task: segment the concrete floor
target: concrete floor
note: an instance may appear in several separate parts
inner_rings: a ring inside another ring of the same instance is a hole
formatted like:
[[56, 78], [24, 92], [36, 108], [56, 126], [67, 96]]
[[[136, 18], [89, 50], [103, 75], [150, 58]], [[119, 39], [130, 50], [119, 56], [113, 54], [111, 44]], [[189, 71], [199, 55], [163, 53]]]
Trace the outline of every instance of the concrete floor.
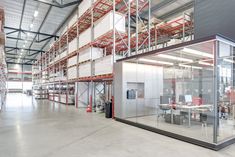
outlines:
[[109, 119], [105, 119], [102, 114], [92, 113], [87, 113], [82, 109], [76, 109], [72, 106], [67, 106], [45, 101], [32, 102], [32, 98], [21, 94], [9, 94], [7, 98], [7, 103], [0, 114], [0, 157], [84, 157], [154, 157], [158, 157], [162, 156], [167, 157], [180, 157], [184, 156], [195, 157], [201, 156], [206, 157], [235, 157], [235, 145], [230, 146], [218, 152], [210, 150], [180, 141], [141, 129], [117, 122]]

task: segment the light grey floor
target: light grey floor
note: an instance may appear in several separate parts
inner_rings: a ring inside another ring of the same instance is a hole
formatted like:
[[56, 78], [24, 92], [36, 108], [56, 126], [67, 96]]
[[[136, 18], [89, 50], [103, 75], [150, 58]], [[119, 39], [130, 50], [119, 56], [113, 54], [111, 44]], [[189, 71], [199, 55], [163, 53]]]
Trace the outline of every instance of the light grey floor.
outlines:
[[84, 110], [76, 109], [72, 106], [59, 105], [54, 103], [48, 103], [48, 101], [32, 102], [32, 98], [18, 94], [9, 94], [7, 104], [0, 114], [0, 157], [111, 157], [168, 157], [180, 157], [184, 156], [195, 157], [201, 156], [206, 157], [235, 157], [235, 145], [230, 146], [218, 152], [213, 151], [154, 133], [141, 129], [123, 124], [109, 119], [105, 119], [103, 115], [94, 113], [86, 113]]

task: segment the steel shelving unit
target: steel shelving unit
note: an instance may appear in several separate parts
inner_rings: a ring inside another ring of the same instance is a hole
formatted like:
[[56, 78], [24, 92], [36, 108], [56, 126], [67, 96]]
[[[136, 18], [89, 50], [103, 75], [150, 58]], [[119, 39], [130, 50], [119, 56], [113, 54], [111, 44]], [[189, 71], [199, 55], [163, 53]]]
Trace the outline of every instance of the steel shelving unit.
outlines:
[[[92, 4], [82, 15], [79, 15], [79, 7], [76, 16], [76, 22], [72, 25], [67, 25], [64, 32], [57, 41], [55, 41], [47, 52], [41, 55], [35, 63], [35, 66], [39, 68], [38, 72], [32, 74], [36, 80], [41, 80], [34, 85], [50, 86], [49, 95], [50, 100], [54, 100], [58, 96], [58, 100], [60, 101], [62, 95], [67, 97], [65, 104], [68, 104], [70, 96], [74, 95], [73, 99], [76, 107], [79, 107], [81, 102], [85, 106], [89, 105], [91, 109], [95, 105], [96, 95], [102, 91], [106, 92], [111, 91], [107, 96], [107, 100], [113, 99], [112, 96], [112, 89], [113, 71], [96, 76], [94, 66], [98, 59], [93, 59], [92, 57], [88, 60], [79, 63], [79, 58], [82, 52], [88, 48], [99, 48], [103, 50], [102, 59], [110, 55], [113, 63], [118, 57], [125, 57], [149, 51], [166, 46], [169, 41], [173, 39], [177, 39], [183, 42], [193, 37], [193, 21], [191, 17], [185, 13], [178, 18], [169, 21], [153, 22], [151, 15], [151, 0], [95, 0]], [[95, 38], [94, 29], [97, 23], [107, 16], [111, 11], [113, 18], [112, 29]], [[119, 21], [115, 21], [118, 15], [122, 15], [125, 19], [125, 31], [119, 31], [116, 26]], [[90, 76], [80, 76], [79, 73], [84, 64], [90, 64]], [[83, 45], [80, 45], [79, 39], [82, 38], [83, 33], [89, 30], [90, 28], [89, 42]], [[72, 65], [68, 65], [70, 61], [73, 57], [78, 61]], [[49, 77], [43, 81], [41, 79], [44, 72]], [[70, 43], [76, 43], [76, 47], [71, 51]], [[103, 86], [102, 90], [97, 90], [97, 86]], [[74, 76], [70, 78], [70, 73], [74, 74]], [[143, 13], [147, 16], [142, 17]], [[91, 54], [94, 53], [91, 49]]]

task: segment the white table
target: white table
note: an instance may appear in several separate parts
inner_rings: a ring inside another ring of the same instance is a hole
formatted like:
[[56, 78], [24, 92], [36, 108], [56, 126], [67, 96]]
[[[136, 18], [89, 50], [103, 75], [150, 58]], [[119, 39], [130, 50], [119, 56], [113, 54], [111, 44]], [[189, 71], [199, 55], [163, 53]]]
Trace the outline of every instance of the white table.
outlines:
[[172, 105], [168, 104], [171, 106], [171, 123], [173, 123], [173, 108], [176, 107], [174, 108], [179, 109], [188, 110], [188, 126], [191, 127], [191, 115], [192, 109], [196, 109], [207, 108], [212, 108], [212, 105], [211, 104], [199, 105], [181, 105], [175, 104], [177, 105]]

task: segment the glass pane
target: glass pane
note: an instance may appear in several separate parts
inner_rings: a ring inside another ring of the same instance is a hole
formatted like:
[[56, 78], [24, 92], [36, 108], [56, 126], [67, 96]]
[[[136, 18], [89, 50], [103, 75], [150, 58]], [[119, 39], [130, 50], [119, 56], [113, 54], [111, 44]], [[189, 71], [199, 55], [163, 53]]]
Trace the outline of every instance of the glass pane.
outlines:
[[[214, 90], [213, 86], [214, 80], [214, 41], [210, 41], [186, 47], [179, 48], [158, 54], [149, 55], [137, 59], [138, 61], [135, 87], [137, 94], [137, 102], [136, 106], [137, 112], [136, 117], [137, 123], [139, 123], [188, 137], [209, 142], [213, 142], [214, 103], [213, 100]], [[145, 93], [138, 97], [138, 93]]]
[[217, 61], [218, 65], [217, 64], [218, 74], [218, 104], [218, 141], [222, 141], [227, 139], [235, 135], [235, 123], [234, 119], [235, 107], [234, 108], [235, 102], [235, 92], [234, 67], [235, 63], [234, 58], [234, 47], [230, 46], [230, 45], [220, 41], [219, 44], [219, 53]]

